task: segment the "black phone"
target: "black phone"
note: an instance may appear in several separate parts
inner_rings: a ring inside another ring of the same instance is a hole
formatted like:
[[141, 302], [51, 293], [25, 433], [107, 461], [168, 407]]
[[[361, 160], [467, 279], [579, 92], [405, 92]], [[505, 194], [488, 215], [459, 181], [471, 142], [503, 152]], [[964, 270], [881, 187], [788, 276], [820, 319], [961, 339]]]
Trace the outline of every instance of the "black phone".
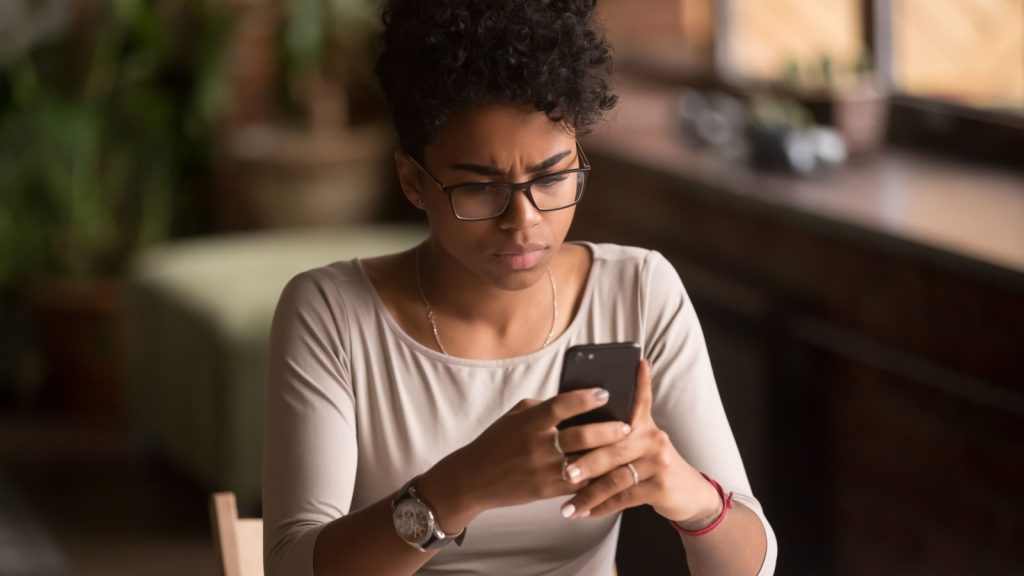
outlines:
[[640, 358], [640, 346], [634, 342], [577, 345], [569, 348], [564, 357], [559, 389], [559, 393], [581, 389], [598, 387], [608, 390], [610, 397], [605, 405], [591, 411], [567, 419], [556, 425], [559, 430], [579, 425], [616, 420], [631, 423], [635, 391], [636, 374]]

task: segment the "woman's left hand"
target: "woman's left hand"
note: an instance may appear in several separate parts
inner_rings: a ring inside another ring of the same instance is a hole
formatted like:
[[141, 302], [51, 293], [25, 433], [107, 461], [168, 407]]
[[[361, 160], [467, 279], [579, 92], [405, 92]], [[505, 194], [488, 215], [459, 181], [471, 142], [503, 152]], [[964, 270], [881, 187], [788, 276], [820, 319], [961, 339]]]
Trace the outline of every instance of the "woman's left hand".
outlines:
[[[575, 483], [593, 480], [563, 505], [563, 516], [570, 505], [574, 507], [569, 518], [608, 515], [637, 505], [650, 504], [661, 516], [685, 525], [713, 520], [720, 505], [720, 498], [713, 486], [677, 452], [666, 432], [658, 428], [651, 415], [652, 393], [649, 362], [643, 359], [638, 368], [631, 434], [617, 442], [588, 452], [567, 466], [567, 476]], [[560, 442], [565, 452], [572, 452], [577, 439], [572, 428], [561, 431]], [[636, 471], [635, 483], [631, 464]]]

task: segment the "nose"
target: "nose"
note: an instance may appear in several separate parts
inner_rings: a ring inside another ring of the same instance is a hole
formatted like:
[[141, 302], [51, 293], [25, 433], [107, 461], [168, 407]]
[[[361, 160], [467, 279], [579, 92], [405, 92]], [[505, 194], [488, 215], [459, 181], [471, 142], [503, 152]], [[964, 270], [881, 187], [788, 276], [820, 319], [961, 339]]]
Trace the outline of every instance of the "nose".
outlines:
[[530, 228], [540, 223], [543, 218], [542, 214], [536, 209], [526, 194], [525, 188], [521, 188], [513, 191], [506, 209], [499, 219], [499, 222], [502, 229], [516, 230], [522, 230]]

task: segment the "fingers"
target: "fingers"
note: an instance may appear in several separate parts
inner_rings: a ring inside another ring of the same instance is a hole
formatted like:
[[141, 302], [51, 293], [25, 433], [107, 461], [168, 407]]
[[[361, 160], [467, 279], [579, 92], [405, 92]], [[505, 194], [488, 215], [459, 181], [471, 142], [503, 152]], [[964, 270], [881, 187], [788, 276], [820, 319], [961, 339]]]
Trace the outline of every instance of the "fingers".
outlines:
[[610, 497], [600, 504], [589, 510], [589, 516], [594, 517], [600, 517], [616, 513], [626, 509], [646, 504], [649, 498], [648, 494], [652, 490], [646, 487], [635, 487], [616, 494]]
[[636, 480], [628, 466], [621, 466], [592, 481], [585, 487], [580, 489], [574, 497], [564, 503], [562, 507], [563, 516], [570, 519], [608, 514], [644, 503], [650, 489], [641, 483], [650, 478], [652, 467], [644, 465], [641, 460], [633, 463], [637, 473]]
[[571, 427], [558, 432], [559, 445], [565, 453], [581, 452], [608, 445], [623, 439], [631, 433], [631, 428], [628, 424], [618, 421], [611, 421]]
[[[630, 434], [632, 438], [590, 450], [579, 458], [568, 471], [572, 481], [579, 481], [590, 478], [596, 478], [618, 467], [642, 457], [653, 448], [660, 446], [667, 440], [668, 436], [653, 425], [650, 413], [652, 401], [652, 391], [650, 373], [650, 364], [646, 359], [638, 363], [636, 392], [632, 420], [633, 430]], [[567, 433], [570, 428], [562, 432]]]
[[[548, 499], [569, 496], [574, 496], [580, 489], [580, 485], [574, 485], [560, 479], [555, 475], [556, 480], [545, 484], [537, 499]], [[590, 483], [584, 483], [585, 485]]]
[[542, 401], [537, 399], [531, 398], [525, 398], [521, 400], [514, 406], [509, 411], [510, 414], [513, 414], [525, 411], [526, 410], [542, 403]]
[[561, 421], [576, 415], [584, 413], [606, 404], [609, 398], [608, 391], [600, 388], [588, 388], [560, 394], [551, 398], [532, 408], [530, 410], [535, 413], [534, 420], [538, 428], [544, 430], [555, 426]]
[[588, 451], [570, 464], [567, 468], [567, 477], [575, 483], [588, 479], [597, 478], [628, 462], [632, 462], [643, 456], [649, 448], [642, 439], [633, 439], [617, 442]]
[[650, 419], [651, 410], [653, 402], [653, 397], [650, 370], [650, 364], [648, 360], [644, 359], [638, 365], [633, 411], [631, 421], [634, 423], [645, 421]]

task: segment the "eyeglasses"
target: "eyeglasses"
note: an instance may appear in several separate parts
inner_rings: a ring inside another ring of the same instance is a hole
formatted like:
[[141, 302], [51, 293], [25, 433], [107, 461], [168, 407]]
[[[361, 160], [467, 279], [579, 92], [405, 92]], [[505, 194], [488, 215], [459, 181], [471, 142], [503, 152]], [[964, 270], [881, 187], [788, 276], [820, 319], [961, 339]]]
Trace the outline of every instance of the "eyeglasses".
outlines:
[[465, 183], [447, 186], [443, 184], [414, 159], [410, 156], [414, 164], [428, 176], [448, 195], [453, 213], [457, 219], [472, 221], [492, 219], [502, 215], [510, 203], [513, 192], [522, 189], [530, 202], [538, 211], [547, 212], [561, 210], [577, 204], [582, 197], [591, 167], [578, 142], [576, 146], [580, 167], [543, 175], [528, 181], [519, 183], [487, 182]]

